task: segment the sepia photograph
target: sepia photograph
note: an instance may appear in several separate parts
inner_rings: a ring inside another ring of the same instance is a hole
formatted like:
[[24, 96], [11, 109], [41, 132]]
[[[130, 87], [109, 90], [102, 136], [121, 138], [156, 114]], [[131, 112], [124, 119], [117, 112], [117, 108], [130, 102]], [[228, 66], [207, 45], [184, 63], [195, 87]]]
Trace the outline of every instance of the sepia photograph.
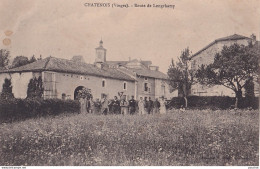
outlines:
[[22, 0], [18, 1], [0, 0], [0, 169], [24, 169], [33, 167], [72, 166], [76, 168], [80, 166], [158, 166], [211, 167], [215, 166], [228, 167], [233, 166], [255, 169], [259, 167], [259, 117], [260, 31], [260, 0], [102, 0]]

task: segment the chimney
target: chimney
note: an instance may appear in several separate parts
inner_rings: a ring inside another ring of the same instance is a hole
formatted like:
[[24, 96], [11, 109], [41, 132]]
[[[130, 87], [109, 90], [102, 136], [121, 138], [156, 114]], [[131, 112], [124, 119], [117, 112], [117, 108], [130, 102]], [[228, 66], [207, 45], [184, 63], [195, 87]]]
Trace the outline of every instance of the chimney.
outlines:
[[159, 67], [157, 66], [149, 66], [150, 71], [151, 70], [158, 71], [159, 69]]

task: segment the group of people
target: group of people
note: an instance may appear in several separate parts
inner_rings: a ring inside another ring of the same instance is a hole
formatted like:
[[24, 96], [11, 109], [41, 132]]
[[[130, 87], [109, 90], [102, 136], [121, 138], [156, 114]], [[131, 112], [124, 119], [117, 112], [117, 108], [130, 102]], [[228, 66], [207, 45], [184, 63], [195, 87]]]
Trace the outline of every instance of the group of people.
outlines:
[[117, 96], [116, 97], [115, 95], [113, 100], [108, 100], [106, 96], [104, 96], [101, 100], [97, 99], [94, 102], [93, 98], [81, 98], [79, 99], [81, 106], [81, 113], [87, 113], [104, 114], [104, 115], [111, 114], [132, 114], [130, 115], [137, 114], [141, 114], [139, 115], [148, 114], [154, 114], [158, 113], [162, 114], [166, 114], [166, 102], [164, 98], [165, 97], [161, 97], [159, 101], [156, 97], [155, 101], [153, 101], [150, 96], [148, 101], [146, 96], [144, 99], [141, 96], [139, 101], [136, 101], [133, 95], [130, 100], [126, 100], [126, 98], [123, 98], [119, 100]]

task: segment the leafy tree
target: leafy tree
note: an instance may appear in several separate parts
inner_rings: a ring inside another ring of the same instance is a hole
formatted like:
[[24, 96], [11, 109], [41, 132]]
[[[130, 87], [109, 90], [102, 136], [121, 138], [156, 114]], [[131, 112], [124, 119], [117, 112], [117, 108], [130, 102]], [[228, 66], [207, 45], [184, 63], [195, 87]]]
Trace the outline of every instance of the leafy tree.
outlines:
[[12, 64], [12, 68], [19, 67], [30, 63], [29, 59], [27, 57], [23, 56], [16, 56], [13, 61]]
[[173, 60], [169, 68], [167, 73], [169, 78], [169, 83], [173, 90], [178, 90], [184, 98], [185, 100], [185, 107], [187, 107], [188, 106], [188, 102], [187, 97], [189, 94], [190, 93], [191, 85], [195, 83], [194, 77], [195, 75], [195, 70], [191, 69], [190, 66], [189, 60], [191, 51], [187, 48], [182, 51], [181, 55], [178, 59], [179, 61], [175, 64]]
[[92, 97], [91, 90], [92, 89], [84, 88], [86, 87], [82, 88], [82, 89], [78, 91], [77, 99], [81, 98], [85, 98], [90, 99]]
[[8, 79], [6, 77], [2, 88], [1, 98], [4, 99], [14, 98], [14, 96], [12, 92], [12, 88], [11, 79]]
[[10, 52], [9, 51], [5, 49], [1, 49], [0, 52], [0, 69], [6, 68], [7, 64], [8, 66], [10, 56]]
[[206, 85], [210, 86], [217, 85], [222, 85], [234, 91], [236, 95], [236, 100], [235, 107], [237, 108], [240, 104], [242, 96], [242, 90], [245, 86], [248, 79], [253, 78], [257, 75], [258, 67], [259, 69], [258, 62], [258, 58], [259, 54], [254, 50], [252, 50], [252, 46], [247, 46], [235, 44], [230, 46], [224, 46], [221, 52], [215, 55], [214, 62], [206, 66], [204, 65], [200, 66], [196, 74], [196, 77], [200, 83]]
[[43, 84], [41, 76], [37, 77], [39, 78], [34, 77], [36, 78], [30, 79], [29, 85], [28, 83], [27, 94], [27, 98], [42, 98], [44, 89], [43, 86]]

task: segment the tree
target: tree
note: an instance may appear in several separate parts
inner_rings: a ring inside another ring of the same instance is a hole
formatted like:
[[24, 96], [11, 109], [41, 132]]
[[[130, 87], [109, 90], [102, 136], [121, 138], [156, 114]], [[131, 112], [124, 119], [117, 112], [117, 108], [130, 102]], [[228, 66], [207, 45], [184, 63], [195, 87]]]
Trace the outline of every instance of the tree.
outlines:
[[40, 75], [37, 79], [36, 77], [32, 79], [31, 78], [29, 83], [28, 85], [27, 92], [27, 98], [42, 98], [44, 90], [43, 85], [42, 79]]
[[92, 97], [91, 90], [92, 89], [84, 88], [86, 87], [82, 88], [82, 89], [78, 91], [78, 97], [77, 95], [78, 98], [77, 99], [81, 98], [85, 98], [90, 99]]
[[0, 70], [2, 67], [2, 69], [6, 68], [7, 64], [8, 66], [10, 56], [10, 52], [9, 51], [5, 49], [1, 49], [0, 52]]
[[11, 79], [8, 79], [6, 77], [2, 88], [1, 98], [4, 99], [14, 98], [14, 96], [12, 92], [12, 88]]
[[181, 93], [185, 100], [185, 107], [189, 106], [188, 105], [188, 103], [187, 96], [189, 95], [191, 87], [191, 85], [195, 83], [194, 77], [195, 75], [195, 70], [191, 69], [189, 65], [190, 65], [189, 61], [190, 55], [191, 52], [190, 52], [189, 48], [187, 48], [182, 51], [181, 55], [178, 59], [179, 61], [175, 64], [173, 60], [167, 72], [169, 80], [169, 83], [173, 90], [177, 90]]
[[29, 61], [29, 63], [32, 63], [36, 61], [37, 60], [34, 55], [33, 55]]
[[224, 46], [221, 52], [215, 55], [214, 62], [208, 65], [201, 65], [199, 69], [197, 70], [196, 77], [200, 83], [206, 85], [211, 86], [218, 85], [222, 85], [234, 91], [236, 96], [236, 100], [235, 107], [237, 108], [240, 104], [242, 96], [242, 90], [245, 86], [248, 79], [253, 78], [257, 75], [258, 67], [259, 69], [258, 62], [258, 58], [259, 54], [254, 50], [252, 50], [252, 46], [247, 46], [235, 44], [228, 46]]
[[19, 67], [30, 63], [29, 59], [27, 57], [23, 56], [16, 56], [13, 61], [12, 64], [12, 68]]

